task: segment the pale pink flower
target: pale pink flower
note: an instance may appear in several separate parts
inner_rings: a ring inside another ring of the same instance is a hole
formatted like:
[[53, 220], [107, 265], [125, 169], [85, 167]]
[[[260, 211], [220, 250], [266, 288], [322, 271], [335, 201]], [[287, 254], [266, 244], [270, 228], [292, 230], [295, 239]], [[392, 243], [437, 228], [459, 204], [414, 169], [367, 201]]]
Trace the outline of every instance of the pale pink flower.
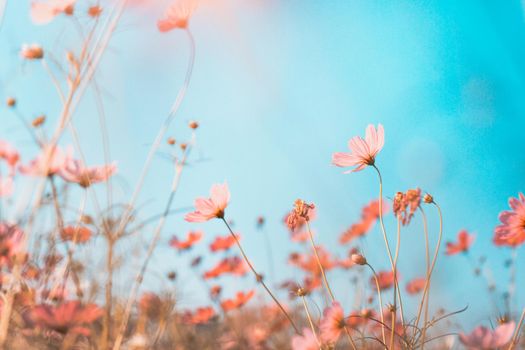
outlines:
[[60, 172], [72, 157], [72, 149], [68, 148], [65, 153], [57, 146], [53, 147], [49, 146], [44, 146], [43, 150], [36, 158], [32, 160], [26, 165], [20, 165], [19, 169], [21, 173], [31, 176], [49, 176], [54, 175]]
[[69, 15], [73, 14], [73, 7], [76, 1], [77, 0], [49, 0], [44, 2], [40, 1], [34, 2], [31, 3], [30, 16], [33, 23], [39, 25], [46, 24], [50, 22], [58, 15], [62, 13]]
[[197, 4], [197, 0], [179, 0], [170, 5], [166, 11], [163, 19], [159, 20], [157, 23], [158, 28], [160, 32], [167, 32], [173, 29], [187, 29], [189, 19], [193, 13], [196, 8]]
[[14, 190], [14, 184], [12, 176], [10, 176], [4, 177], [0, 176], [0, 197], [7, 197], [11, 196]]
[[29, 315], [29, 321], [43, 328], [55, 331], [62, 334], [66, 334], [69, 332], [86, 335], [90, 335], [90, 330], [85, 326], [94, 322], [103, 315], [103, 310], [94, 304], [88, 304], [83, 307], [79, 301], [67, 301], [57, 306], [47, 305], [39, 305], [32, 309]]
[[460, 341], [470, 350], [488, 350], [502, 347], [510, 341], [515, 329], [515, 322], [509, 322], [499, 325], [496, 329], [492, 330], [482, 326], [478, 326], [468, 335], [461, 333], [459, 336]]
[[210, 194], [210, 198], [197, 198], [194, 203], [196, 211], [186, 214], [185, 220], [189, 222], [204, 222], [214, 218], [224, 218], [224, 211], [227, 206], [230, 199], [230, 193], [228, 189], [227, 182], [223, 184], [216, 184], [211, 187]]
[[341, 153], [343, 152], [334, 153], [332, 157], [332, 163], [337, 166], [342, 167], [356, 167], [352, 170], [345, 171], [345, 173], [354, 172], [362, 170], [367, 166], [375, 165], [375, 158], [384, 145], [384, 131], [383, 127], [380, 123], [377, 129], [372, 125], [368, 125], [366, 132], [365, 139], [358, 136], [353, 137], [348, 143], [348, 146], [351, 151], [350, 153]]
[[293, 336], [292, 341], [292, 350], [319, 350], [320, 347], [318, 343], [316, 338], [311, 329], [307, 328], [304, 328], [302, 334], [304, 335], [297, 335]]
[[338, 302], [333, 302], [332, 305], [324, 310], [322, 319], [320, 325], [321, 338], [323, 342], [336, 343], [340, 336], [346, 325], [344, 314], [343, 310], [341, 306]]
[[494, 243], [497, 245], [505, 245], [515, 247], [524, 243], [525, 241], [525, 197], [523, 193], [519, 193], [519, 198], [515, 198], [511, 197], [509, 200], [509, 205], [512, 210], [510, 211], [504, 211], [500, 213], [499, 218], [501, 224], [495, 228]]
[[7, 141], [1, 140], [0, 141], [0, 159], [2, 159], [6, 161], [9, 166], [13, 169], [14, 169], [20, 158], [19, 152], [9, 143]]
[[59, 175], [66, 181], [79, 184], [82, 187], [86, 188], [93, 184], [107, 181], [110, 177], [116, 173], [117, 169], [116, 163], [107, 165], [88, 167], [84, 166], [80, 160], [69, 159], [60, 170]]

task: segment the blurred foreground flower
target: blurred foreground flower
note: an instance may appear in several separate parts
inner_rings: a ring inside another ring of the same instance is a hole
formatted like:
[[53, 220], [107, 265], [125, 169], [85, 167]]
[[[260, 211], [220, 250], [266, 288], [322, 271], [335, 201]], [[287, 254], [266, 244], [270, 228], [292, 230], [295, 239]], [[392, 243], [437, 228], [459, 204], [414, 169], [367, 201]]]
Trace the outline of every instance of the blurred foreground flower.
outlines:
[[197, 0], [179, 0], [169, 6], [165, 13], [164, 18], [158, 21], [157, 25], [160, 32], [167, 32], [173, 29], [186, 29], [188, 25], [189, 19], [193, 13], [197, 6]]
[[50, 22], [58, 15], [62, 13], [69, 15], [73, 14], [73, 7], [76, 1], [77, 0], [49, 0], [47, 1], [34, 1], [31, 3], [30, 16], [34, 24], [41, 25], [46, 24]]
[[457, 242], [446, 242], [446, 250], [445, 255], [454, 255], [460, 253], [466, 253], [469, 249], [475, 239], [475, 235], [469, 233], [465, 230], [463, 230], [458, 233], [457, 238]]
[[513, 210], [501, 212], [499, 216], [501, 223], [495, 230], [494, 243], [497, 245], [505, 245], [515, 247], [524, 243], [525, 241], [525, 196], [521, 193], [519, 193], [519, 198], [515, 198], [511, 197], [509, 200], [509, 206]]
[[515, 322], [509, 322], [498, 326], [496, 329], [492, 330], [482, 326], [477, 327], [468, 335], [462, 333], [459, 336], [460, 341], [469, 349], [474, 350], [487, 350], [499, 348], [503, 346], [509, 342], [513, 334], [515, 327]]

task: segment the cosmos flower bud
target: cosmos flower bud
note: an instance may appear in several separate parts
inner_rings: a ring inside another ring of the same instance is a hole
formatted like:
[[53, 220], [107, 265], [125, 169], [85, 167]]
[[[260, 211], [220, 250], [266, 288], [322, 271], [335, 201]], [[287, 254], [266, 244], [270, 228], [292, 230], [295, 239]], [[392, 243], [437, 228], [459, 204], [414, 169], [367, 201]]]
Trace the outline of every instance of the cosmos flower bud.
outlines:
[[182, 143], [180, 146], [181, 150], [184, 151], [186, 150], [187, 146], [187, 144], [186, 143]]
[[429, 194], [428, 193], [426, 194], [425, 195], [423, 199], [425, 203], [429, 204], [434, 203], [434, 201], [433, 197]]
[[97, 5], [89, 7], [88, 11], [88, 15], [93, 18], [99, 17], [102, 12], [102, 8], [99, 6], [95, 6]]
[[33, 45], [23, 45], [20, 55], [23, 58], [29, 60], [33, 60], [42, 59], [44, 56], [44, 52], [42, 47], [36, 44], [31, 44]]
[[169, 137], [167, 140], [167, 144], [169, 145], [173, 145], [177, 142], [176, 141], [173, 137]]
[[16, 105], [16, 99], [12, 97], [8, 97], [6, 101], [7, 106], [10, 107], [15, 107]]
[[46, 116], [45, 115], [41, 115], [37, 117], [32, 121], [32, 126], [36, 128], [44, 124], [45, 120], [46, 120]]
[[367, 263], [367, 262], [366, 258], [362, 255], [358, 253], [356, 253], [351, 255], [351, 259], [354, 264], [361, 265], [366, 265]]
[[190, 121], [188, 125], [190, 128], [194, 130], [198, 128], [199, 126], [198, 122], [194, 121]]

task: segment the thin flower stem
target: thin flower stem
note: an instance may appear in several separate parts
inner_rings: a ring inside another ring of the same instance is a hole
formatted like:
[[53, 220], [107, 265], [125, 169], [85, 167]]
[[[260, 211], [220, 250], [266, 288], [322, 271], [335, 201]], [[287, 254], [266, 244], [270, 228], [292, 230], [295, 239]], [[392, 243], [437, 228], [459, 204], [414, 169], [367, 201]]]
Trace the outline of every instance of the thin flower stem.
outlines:
[[[439, 228], [438, 241], [436, 245], [435, 250], [430, 269], [427, 282], [426, 282], [423, 294], [423, 298], [425, 298], [426, 294], [429, 293], [431, 279], [433, 271], [434, 270], [438, 255], [441, 244], [443, 229], [443, 220], [442, 213], [441, 209], [439, 205], [433, 201], [432, 203], [435, 205], [438, 211], [439, 219]], [[423, 328], [421, 338], [422, 338], [421, 343], [421, 350], [425, 349], [424, 348], [425, 342], [426, 329], [427, 331], [428, 314], [424, 319]]]
[[316, 333], [315, 329], [311, 316], [306, 300], [304, 296], [301, 296], [302, 302], [304, 306], [307, 317], [308, 320], [313, 334], [319, 347], [321, 347], [321, 342], [320, 342]]
[[169, 213], [179, 185], [183, 169], [186, 164], [187, 158], [195, 142], [195, 135], [193, 135], [192, 140], [186, 149], [183, 157], [175, 166], [175, 173], [169, 198], [164, 211], [158, 223], [154, 232], [152, 241], [151, 241], [144, 261], [139, 271], [136, 276], [129, 296], [126, 305], [118, 334], [114, 343], [113, 350], [119, 350], [127, 327], [127, 326], [133, 305], [150, 260], [160, 238], [160, 233], [161, 233]]
[[[379, 185], [379, 217], [380, 225], [383, 236], [384, 241], [390, 263], [391, 264], [392, 272], [395, 276], [395, 266], [387, 236], [385, 227], [383, 219], [383, 186], [382, 177], [380, 172], [378, 168], [374, 165], [372, 165], [376, 171], [378, 175]], [[401, 313], [401, 320], [404, 325], [404, 317]], [[394, 300], [396, 300], [396, 294], [394, 290]], [[393, 281], [397, 284], [397, 280]]]
[[512, 350], [516, 344], [517, 339], [520, 333], [521, 327], [524, 321], [525, 317], [525, 308], [524, 308], [521, 314], [520, 319], [516, 328], [515, 332], [509, 345], [508, 350]]
[[309, 222], [309, 220], [306, 220], [307, 230], [308, 228], [309, 237], [316, 259], [317, 263], [322, 275], [324, 284], [329, 294], [332, 302], [336, 301], [333, 293], [330, 287], [325, 273], [324, 268], [321, 263], [313, 238], [313, 234], [312, 234]]
[[378, 299], [380, 312], [381, 325], [382, 335], [383, 345], [384, 343], [386, 348], [386, 343], [385, 328], [384, 321], [382, 296], [377, 275], [373, 267], [368, 263], [365, 264], [371, 269], [376, 286], [377, 291], [378, 295]]
[[[429, 239], [428, 228], [428, 223], [427, 219], [426, 214], [421, 206], [419, 208], [422, 215], [424, 235], [425, 237], [425, 249], [426, 271], [426, 281], [429, 281], [430, 263]], [[425, 313], [428, 313], [428, 306], [429, 292], [428, 292], [425, 299], [425, 294], [423, 295], [420, 303], [418, 309], [414, 330], [414, 337], [416, 334], [418, 325], [420, 320], [424, 305], [425, 303]]]
[[289, 321], [292, 326], [297, 334], [300, 334], [299, 330], [295, 324], [290, 316], [278, 300], [264, 282], [261, 275], [259, 275], [248, 258], [243, 249], [237, 237], [233, 232], [230, 226], [224, 217], [220, 218], [225, 224], [230, 233], [234, 239], [245, 261], [255, 276], [257, 281], [260, 283], [276, 304]]
[[[402, 300], [400, 292], [401, 292], [401, 288], [400, 290], [399, 285], [397, 270], [397, 265], [400, 249], [400, 244], [401, 236], [400, 234], [401, 230], [401, 226], [399, 218], [398, 217], [397, 224], [397, 234], [396, 247], [394, 261], [394, 284], [395, 296], [397, 293], [397, 298], [399, 302], [400, 311], [402, 324], [404, 327], [404, 319], [403, 315], [404, 315]], [[397, 306], [397, 303], [395, 299], [394, 301], [394, 305]]]

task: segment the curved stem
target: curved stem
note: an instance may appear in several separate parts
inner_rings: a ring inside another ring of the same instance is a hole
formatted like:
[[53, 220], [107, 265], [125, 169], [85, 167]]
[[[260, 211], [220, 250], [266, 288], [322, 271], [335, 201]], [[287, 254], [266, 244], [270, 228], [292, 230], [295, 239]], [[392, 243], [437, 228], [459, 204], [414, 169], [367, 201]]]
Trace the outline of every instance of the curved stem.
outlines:
[[[427, 219], [426, 214], [420, 205], [419, 209], [422, 215], [423, 223], [423, 227], [425, 238], [425, 248], [426, 270], [426, 281], [429, 281], [430, 263], [429, 239], [428, 228], [428, 223]], [[424, 305], [425, 305], [425, 313], [429, 314], [428, 313], [428, 305], [429, 293], [427, 293], [425, 298], [425, 293], [422, 297], [421, 301], [419, 305], [416, 319], [415, 324], [415, 332], [417, 331], [417, 327], [419, 323]]]
[[[404, 314], [402, 300], [400, 292], [398, 277], [397, 272], [397, 265], [400, 249], [400, 241], [401, 237], [400, 234], [401, 230], [401, 226], [399, 218], [398, 217], [397, 224], [397, 230], [396, 247], [394, 261], [394, 295], [397, 295], [397, 298], [399, 302], [400, 312], [402, 324], [404, 327]], [[397, 303], [395, 298], [394, 300], [394, 304], [397, 308]]]
[[[443, 221], [442, 212], [440, 207], [436, 202], [432, 202], [436, 207], [438, 211], [439, 217], [439, 228], [438, 241], [435, 248], [435, 252], [433, 257], [432, 262], [428, 276], [425, 286], [423, 294], [423, 298], [425, 298], [426, 294], [429, 293], [431, 279], [432, 275], [437, 259], [441, 242], [443, 230]], [[424, 319], [421, 344], [421, 349], [424, 349], [426, 330], [427, 329], [428, 315]]]
[[315, 329], [308, 306], [306, 300], [304, 296], [301, 296], [302, 302], [305, 309], [310, 326], [313, 334], [319, 347], [321, 347], [321, 342], [320, 342], [316, 333]]
[[382, 304], [383, 306], [382, 300], [382, 296], [377, 275], [373, 267], [368, 263], [366, 265], [370, 268], [373, 274], [373, 278], [374, 278], [378, 295], [378, 299], [380, 312], [381, 325], [382, 335], [383, 345], [384, 343], [386, 348], [386, 340], [385, 331], [384, 318]]
[[324, 269], [322, 265], [314, 242], [313, 237], [309, 223], [309, 220], [306, 220], [307, 230], [308, 228], [309, 237], [316, 259], [317, 263], [322, 275], [323, 281], [327, 290], [329, 293], [332, 302], [334, 302], [335, 298], [333, 293], [329, 285]]
[[221, 219], [225, 224], [230, 233], [234, 239], [245, 261], [255, 276], [257, 281], [259, 282], [277, 305], [281, 311], [286, 317], [289, 321], [297, 334], [300, 334], [299, 330], [288, 313], [270, 290], [266, 285], [263, 280], [261, 275], [259, 275], [248, 258], [237, 237], [233, 232], [230, 226], [223, 216]]

